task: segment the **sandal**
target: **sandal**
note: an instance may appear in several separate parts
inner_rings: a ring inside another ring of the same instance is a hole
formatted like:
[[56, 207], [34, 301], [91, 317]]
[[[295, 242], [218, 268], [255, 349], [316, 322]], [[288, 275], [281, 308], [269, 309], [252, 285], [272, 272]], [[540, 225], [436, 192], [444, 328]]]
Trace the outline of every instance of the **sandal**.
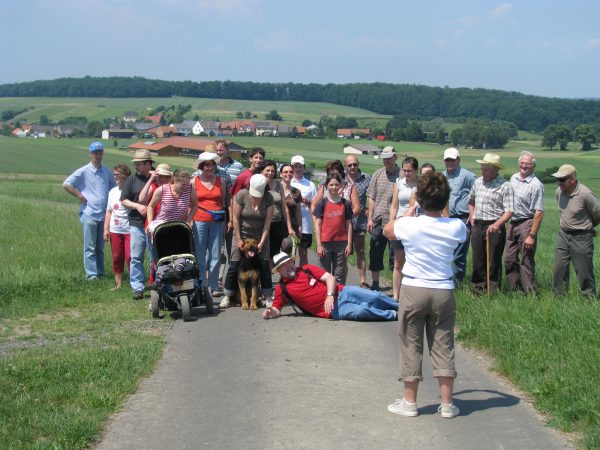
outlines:
[[361, 288], [370, 289], [370, 285], [369, 284], [365, 282], [361, 282], [360, 285]]

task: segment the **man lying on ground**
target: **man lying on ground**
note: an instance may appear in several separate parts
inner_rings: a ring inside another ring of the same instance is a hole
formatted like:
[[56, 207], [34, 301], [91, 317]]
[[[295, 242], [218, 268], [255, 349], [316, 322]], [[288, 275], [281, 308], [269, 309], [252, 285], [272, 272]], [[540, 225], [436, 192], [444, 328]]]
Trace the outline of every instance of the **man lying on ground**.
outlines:
[[281, 281], [276, 286], [273, 304], [264, 311], [263, 318], [268, 319], [277, 318], [281, 313], [281, 308], [287, 303], [291, 303], [309, 315], [337, 320], [378, 321], [376, 320], [397, 320], [398, 304], [391, 298], [379, 292], [352, 286], [347, 286], [337, 283], [335, 277], [321, 268], [313, 265], [307, 264], [297, 268], [294, 264], [295, 257], [282, 252], [273, 257], [273, 272], [278, 272], [281, 276]]

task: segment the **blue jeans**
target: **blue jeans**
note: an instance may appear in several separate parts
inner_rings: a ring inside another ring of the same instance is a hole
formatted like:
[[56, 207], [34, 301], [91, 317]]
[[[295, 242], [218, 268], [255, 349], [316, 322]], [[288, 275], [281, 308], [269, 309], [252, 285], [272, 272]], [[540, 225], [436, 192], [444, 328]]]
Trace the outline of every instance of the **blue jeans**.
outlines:
[[[218, 289], [221, 249], [223, 238], [224, 222], [210, 222], [194, 221], [193, 228], [196, 256], [202, 282], [207, 284], [210, 290], [214, 290]], [[208, 267], [208, 283], [206, 283], [206, 275]]]
[[133, 291], [143, 291], [145, 282], [144, 259], [144, 253], [147, 247], [149, 251], [151, 247], [143, 227], [130, 225], [130, 255], [131, 259], [130, 264], [130, 284]]
[[467, 226], [467, 239], [463, 242], [458, 245], [454, 252], [453, 266], [453, 270], [456, 281], [459, 285], [464, 280], [466, 272], [467, 258], [470, 240], [470, 235], [471, 227], [467, 223], [467, 219], [461, 219]]
[[391, 298], [377, 291], [373, 291], [353, 286], [345, 286], [339, 294], [332, 313], [331, 318], [335, 320], [374, 321], [387, 320], [396, 320], [397, 316], [398, 304]]
[[80, 214], [80, 222], [82, 226], [83, 234], [83, 259], [84, 267], [87, 279], [92, 279], [104, 276], [104, 241], [103, 236], [104, 224], [104, 220], [98, 221], [85, 214]]

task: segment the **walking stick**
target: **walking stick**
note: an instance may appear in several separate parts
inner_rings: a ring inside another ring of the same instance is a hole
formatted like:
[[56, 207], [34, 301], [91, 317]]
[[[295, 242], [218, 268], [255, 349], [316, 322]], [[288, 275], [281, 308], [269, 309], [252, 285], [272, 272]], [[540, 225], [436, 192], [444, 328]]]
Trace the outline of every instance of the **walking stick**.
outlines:
[[490, 243], [489, 234], [486, 234], [486, 271], [487, 291], [488, 297], [491, 297], [491, 290], [490, 269]]

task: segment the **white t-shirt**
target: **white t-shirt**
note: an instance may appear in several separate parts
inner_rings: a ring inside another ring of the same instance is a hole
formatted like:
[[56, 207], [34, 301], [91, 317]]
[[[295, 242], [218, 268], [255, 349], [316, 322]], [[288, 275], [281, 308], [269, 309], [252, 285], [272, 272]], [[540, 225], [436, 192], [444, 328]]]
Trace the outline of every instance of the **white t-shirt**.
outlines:
[[411, 286], [441, 289], [454, 289], [452, 278], [453, 274], [452, 263], [456, 247], [466, 240], [466, 225], [459, 219], [442, 217], [436, 218], [423, 215], [416, 217], [404, 217], [396, 221], [394, 225], [394, 233], [397, 239], [402, 241], [404, 248], [406, 260], [402, 272], [404, 276], [402, 284]]
[[398, 191], [398, 208], [396, 218], [404, 216], [405, 212], [409, 207], [411, 195], [412, 193], [416, 193], [417, 187], [416, 185], [413, 187], [408, 186], [405, 178], [398, 178], [396, 182], [396, 187]]
[[[290, 181], [291, 186], [295, 187], [300, 190], [303, 200], [308, 200], [310, 203], [316, 195], [316, 188], [314, 184], [310, 181], [304, 177], [298, 181], [294, 178]], [[312, 234], [312, 220], [310, 210], [310, 205], [302, 203], [301, 207], [302, 223], [302, 234]]]
[[107, 210], [111, 212], [110, 232], [118, 234], [129, 234], [129, 223], [127, 213], [128, 209], [123, 206], [120, 201], [121, 193], [121, 189], [117, 186], [110, 190], [108, 195]]

